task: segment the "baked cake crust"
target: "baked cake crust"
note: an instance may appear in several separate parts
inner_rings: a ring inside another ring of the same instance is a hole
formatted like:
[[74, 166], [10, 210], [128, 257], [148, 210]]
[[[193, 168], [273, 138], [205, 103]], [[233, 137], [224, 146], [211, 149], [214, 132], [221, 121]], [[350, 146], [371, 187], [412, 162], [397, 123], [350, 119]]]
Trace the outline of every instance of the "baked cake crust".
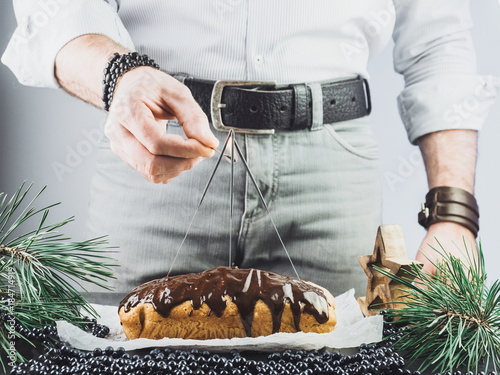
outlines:
[[204, 272], [163, 278], [149, 282], [137, 287], [120, 302], [119, 314], [124, 332], [129, 339], [142, 338], [160, 339], [166, 337], [192, 339], [203, 339], [226, 338], [269, 335], [276, 332], [295, 332], [299, 331], [321, 333], [331, 332], [336, 326], [335, 304], [333, 296], [325, 289], [314, 284], [291, 277], [254, 269], [240, 269], [233, 267], [218, 267]]

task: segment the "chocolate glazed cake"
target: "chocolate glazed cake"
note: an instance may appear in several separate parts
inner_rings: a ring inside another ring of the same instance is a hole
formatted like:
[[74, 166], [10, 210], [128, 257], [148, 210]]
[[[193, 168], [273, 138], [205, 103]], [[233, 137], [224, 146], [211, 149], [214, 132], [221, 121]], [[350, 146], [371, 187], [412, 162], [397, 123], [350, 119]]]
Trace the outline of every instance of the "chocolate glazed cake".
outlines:
[[242, 269], [221, 266], [207, 271], [163, 278], [149, 282], [137, 287], [120, 302], [119, 313], [124, 331], [129, 339], [140, 337], [158, 339], [166, 337], [193, 339], [206, 339], [269, 335], [278, 332], [295, 332], [299, 331], [323, 333], [332, 331], [336, 324], [333, 296], [326, 290], [314, 284], [291, 277], [254, 269]]

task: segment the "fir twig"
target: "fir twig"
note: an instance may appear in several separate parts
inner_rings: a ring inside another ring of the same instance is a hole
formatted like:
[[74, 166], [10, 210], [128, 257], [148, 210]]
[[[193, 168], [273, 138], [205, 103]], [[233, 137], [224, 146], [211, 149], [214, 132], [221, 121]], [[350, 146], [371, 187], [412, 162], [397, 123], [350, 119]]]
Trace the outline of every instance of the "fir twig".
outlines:
[[[483, 252], [480, 244], [477, 258], [475, 258], [464, 243], [467, 263], [450, 254], [439, 243], [440, 249], [432, 248], [442, 256], [442, 261], [433, 263], [437, 270], [435, 275], [429, 274], [416, 265], [412, 267], [408, 278], [397, 276], [378, 267], [374, 266], [379, 272], [403, 285], [408, 299], [404, 302], [395, 302], [404, 304], [401, 309], [388, 309], [388, 315], [404, 327], [400, 332], [400, 336], [395, 344], [396, 348], [408, 354], [410, 362], [421, 360], [420, 372], [431, 368], [433, 372], [452, 372], [460, 368], [477, 372], [480, 366], [492, 366], [496, 372], [500, 367], [500, 280], [495, 281], [490, 287], [487, 286]], [[418, 281], [412, 282], [413, 277]]]
[[[30, 343], [28, 339], [13, 331], [10, 323], [14, 322], [28, 328], [41, 328], [47, 325], [52, 325], [59, 320], [65, 320], [77, 325], [84, 324], [83, 315], [96, 316], [96, 313], [78, 289], [84, 290], [84, 283], [90, 283], [106, 289], [110, 289], [106, 284], [107, 280], [114, 277], [112, 269], [116, 264], [107, 254], [110, 250], [105, 237], [96, 238], [78, 242], [73, 242], [56, 231], [74, 219], [72, 217], [55, 223], [47, 223], [50, 209], [59, 204], [49, 205], [39, 209], [35, 208], [34, 204], [45, 188], [38, 193], [26, 204], [27, 197], [32, 185], [25, 187], [24, 183], [8, 201], [5, 193], [0, 193], [0, 349], [7, 354], [15, 335], [16, 340], [23, 340]], [[26, 229], [35, 219], [39, 219], [34, 228]], [[20, 355], [16, 352], [17, 360], [23, 360]], [[1, 357], [0, 364], [5, 369]]]

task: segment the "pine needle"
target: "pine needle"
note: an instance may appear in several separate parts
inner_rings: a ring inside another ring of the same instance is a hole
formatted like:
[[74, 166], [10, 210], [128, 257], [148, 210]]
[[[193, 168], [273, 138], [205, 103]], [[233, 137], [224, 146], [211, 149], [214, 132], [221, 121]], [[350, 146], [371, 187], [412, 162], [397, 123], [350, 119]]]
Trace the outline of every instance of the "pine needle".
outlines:
[[[433, 372], [453, 372], [460, 369], [477, 372], [480, 366], [493, 367], [495, 372], [500, 369], [500, 280], [495, 281], [491, 286], [487, 287], [483, 250], [479, 244], [477, 259], [470, 253], [464, 243], [467, 263], [446, 252], [440, 243], [440, 249], [432, 249], [441, 255], [442, 261], [433, 263], [437, 270], [435, 275], [431, 275], [415, 265], [411, 267], [408, 278], [400, 277], [375, 266], [376, 270], [393, 280], [402, 284], [409, 298], [400, 309], [388, 309], [388, 316], [404, 328], [400, 330], [399, 337], [395, 344], [395, 348], [407, 354], [410, 361], [422, 360], [419, 370], [424, 371], [429, 369]], [[420, 281], [412, 283], [413, 278]]]
[[[14, 322], [30, 329], [52, 325], [59, 320], [64, 320], [77, 325], [84, 325], [83, 315], [97, 316], [96, 312], [77, 289], [85, 290], [83, 284], [88, 283], [110, 290], [106, 282], [115, 276], [111, 268], [118, 264], [107, 255], [111, 252], [105, 237], [101, 237], [78, 242], [71, 241], [56, 230], [73, 221], [73, 217], [54, 223], [48, 223], [49, 210], [58, 204], [49, 205], [39, 209], [35, 207], [36, 200], [45, 189], [41, 189], [30, 201], [27, 196], [33, 186], [22, 184], [8, 201], [5, 193], [0, 193], [0, 349], [7, 354], [14, 340], [23, 340], [32, 345], [28, 339], [13, 331], [10, 323]], [[19, 353], [15, 352], [16, 359], [20, 361], [24, 360]], [[0, 356], [0, 366], [5, 369], [3, 361]]]

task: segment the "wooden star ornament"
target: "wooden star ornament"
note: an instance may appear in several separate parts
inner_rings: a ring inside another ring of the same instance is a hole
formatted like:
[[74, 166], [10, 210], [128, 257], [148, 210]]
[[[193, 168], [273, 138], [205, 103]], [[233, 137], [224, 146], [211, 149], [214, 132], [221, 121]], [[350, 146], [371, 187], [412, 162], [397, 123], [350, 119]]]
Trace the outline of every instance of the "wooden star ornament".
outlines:
[[365, 316], [376, 315], [383, 309], [399, 307], [402, 305], [393, 302], [403, 302], [406, 293], [401, 290], [404, 286], [388, 277], [383, 275], [372, 267], [375, 265], [393, 274], [407, 278], [412, 278], [408, 273], [413, 263], [423, 266], [420, 262], [408, 258], [404, 242], [403, 232], [401, 226], [397, 225], [383, 225], [378, 228], [373, 254], [359, 257], [359, 261], [368, 278], [367, 288], [365, 297], [358, 298], [358, 302]]

